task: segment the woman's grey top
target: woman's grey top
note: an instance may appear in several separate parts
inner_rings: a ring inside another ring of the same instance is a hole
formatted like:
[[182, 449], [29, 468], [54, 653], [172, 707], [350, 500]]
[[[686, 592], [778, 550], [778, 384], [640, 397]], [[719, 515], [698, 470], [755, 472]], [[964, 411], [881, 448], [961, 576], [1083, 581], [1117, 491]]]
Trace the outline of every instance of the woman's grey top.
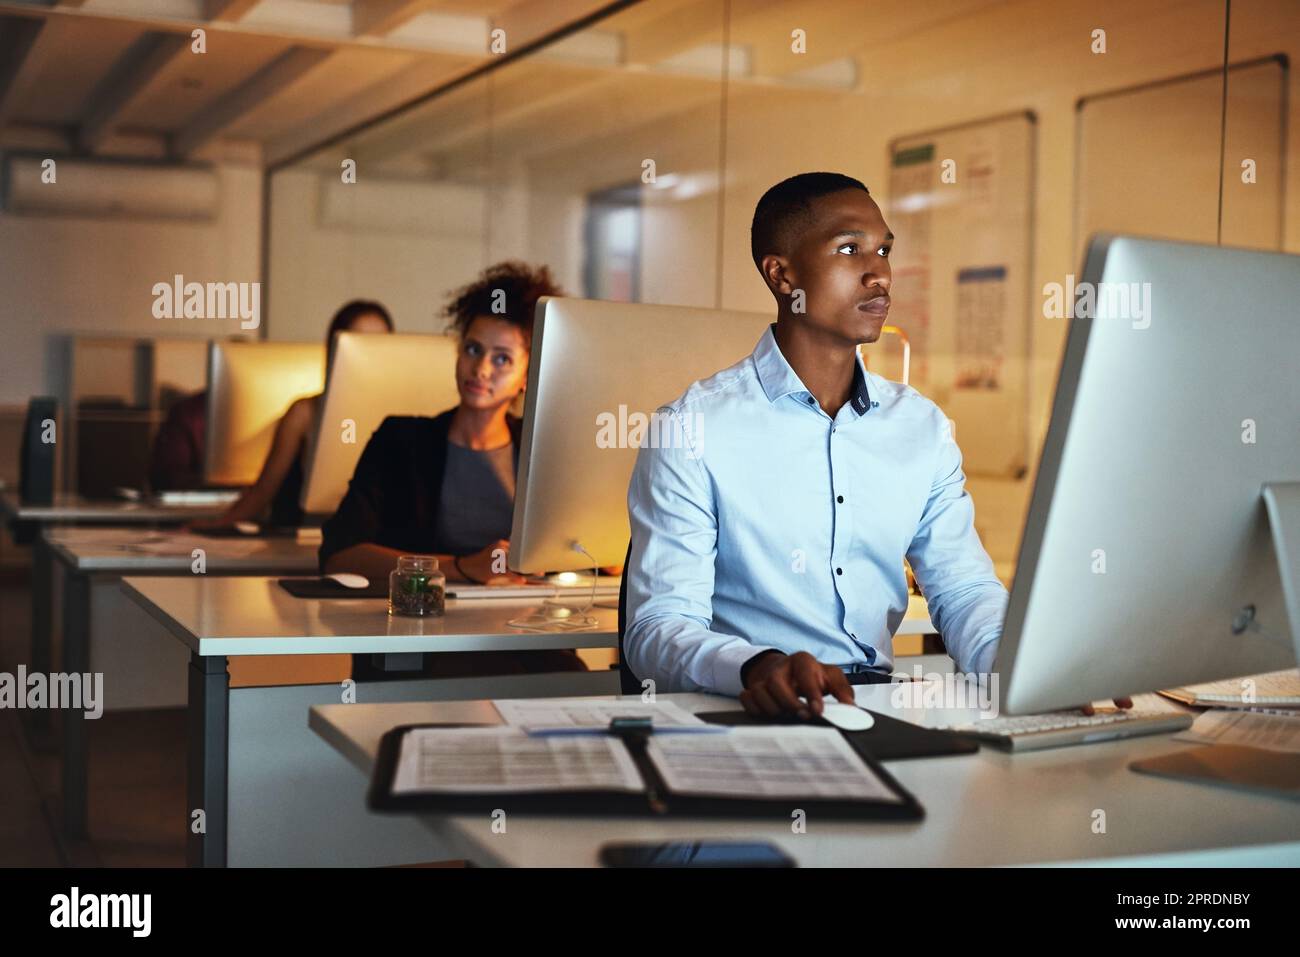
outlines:
[[439, 503], [434, 548], [435, 553], [461, 556], [471, 554], [500, 539], [508, 539], [511, 531], [515, 485], [513, 445], [487, 450], [473, 450], [448, 441], [446, 464]]

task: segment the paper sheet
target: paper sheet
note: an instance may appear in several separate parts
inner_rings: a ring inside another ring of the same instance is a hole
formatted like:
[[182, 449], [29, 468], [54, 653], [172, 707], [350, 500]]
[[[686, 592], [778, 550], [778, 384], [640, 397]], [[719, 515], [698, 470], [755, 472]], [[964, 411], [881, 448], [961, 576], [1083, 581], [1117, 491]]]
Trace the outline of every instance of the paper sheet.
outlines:
[[834, 799], [872, 799], [901, 804], [900, 798], [868, 768], [836, 729], [804, 726], [770, 727], [734, 727], [725, 735], [684, 734], [656, 736], [648, 741], [647, 751], [672, 794], [743, 798]]
[[1197, 705], [1215, 707], [1268, 707], [1283, 703], [1294, 704], [1300, 700], [1300, 669], [1286, 669], [1278, 671], [1199, 684], [1170, 690], [1171, 694], [1195, 698]]
[[1190, 728], [1175, 736], [1175, 740], [1241, 745], [1283, 752], [1300, 753], [1300, 716], [1255, 713], [1249, 711], [1215, 710], [1202, 713]]
[[607, 727], [614, 717], [651, 717], [653, 726], [705, 725], [703, 721], [671, 701], [648, 703], [637, 701], [616, 701], [607, 699], [552, 698], [548, 699], [495, 699], [493, 703], [505, 724], [523, 728]]
[[191, 559], [193, 550], [197, 548], [210, 555], [231, 558], [247, 557], [266, 550], [266, 540], [254, 537], [242, 538], [215, 538], [178, 531], [158, 531], [127, 529], [103, 529], [87, 528], [52, 534], [48, 537], [52, 543], [75, 549], [90, 550], [99, 549], [131, 555], [145, 555]]
[[530, 737], [517, 728], [495, 727], [456, 729], [415, 729], [404, 735], [392, 788], [394, 794], [431, 793], [508, 793], [568, 790], [610, 790], [640, 793], [645, 787], [634, 763], [619, 739], [605, 736]]

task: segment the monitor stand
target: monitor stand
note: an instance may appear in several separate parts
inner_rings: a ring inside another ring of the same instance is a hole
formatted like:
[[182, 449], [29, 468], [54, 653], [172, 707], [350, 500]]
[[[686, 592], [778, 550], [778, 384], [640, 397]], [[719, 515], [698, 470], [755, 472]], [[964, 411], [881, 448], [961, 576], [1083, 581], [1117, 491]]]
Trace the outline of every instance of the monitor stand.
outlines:
[[[1213, 744], [1156, 758], [1134, 762], [1128, 766], [1135, 771], [1185, 780], [1262, 792], [1294, 799], [1300, 797], [1300, 754], [1268, 750], [1233, 744]], [[1281, 580], [1286, 615], [1296, 659], [1300, 663], [1300, 482], [1267, 483], [1262, 491]], [[1285, 719], [1300, 722], [1299, 710], [1296, 718]], [[1253, 623], [1244, 621], [1243, 629]]]
[[1270, 523], [1271, 536], [1278, 567], [1286, 612], [1297, 662], [1300, 663], [1300, 481], [1264, 484], [1262, 493]]

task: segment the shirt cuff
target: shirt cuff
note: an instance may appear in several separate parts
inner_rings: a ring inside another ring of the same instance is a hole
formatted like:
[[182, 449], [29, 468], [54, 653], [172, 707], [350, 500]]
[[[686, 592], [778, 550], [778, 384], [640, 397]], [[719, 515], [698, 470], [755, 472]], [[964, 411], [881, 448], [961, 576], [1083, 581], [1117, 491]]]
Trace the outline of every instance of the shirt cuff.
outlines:
[[716, 693], [737, 697], [745, 689], [741, 677], [741, 669], [751, 659], [767, 651], [780, 651], [780, 649], [756, 646], [746, 642], [738, 641], [722, 649], [715, 654], [712, 664], [713, 683]]

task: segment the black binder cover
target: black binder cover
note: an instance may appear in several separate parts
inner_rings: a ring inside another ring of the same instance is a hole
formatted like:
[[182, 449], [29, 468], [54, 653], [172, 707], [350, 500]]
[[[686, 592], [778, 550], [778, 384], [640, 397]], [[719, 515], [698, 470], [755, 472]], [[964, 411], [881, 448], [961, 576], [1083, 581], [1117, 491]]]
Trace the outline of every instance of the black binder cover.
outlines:
[[900, 798], [900, 802], [828, 800], [815, 798], [743, 799], [672, 795], [644, 751], [648, 733], [608, 732], [622, 738], [647, 787], [642, 794], [611, 791], [560, 791], [508, 794], [393, 794], [391, 787], [399, 759], [402, 737], [416, 728], [454, 728], [468, 725], [431, 724], [401, 726], [391, 730], [382, 737], [368, 796], [368, 806], [375, 811], [402, 812], [488, 814], [506, 801], [515, 813], [575, 816], [664, 816], [766, 818], [788, 823], [791, 808], [796, 804], [810, 816], [849, 819], [920, 820], [925, 812], [914, 796], [907, 791], [870, 756], [857, 753], [883, 784]]

